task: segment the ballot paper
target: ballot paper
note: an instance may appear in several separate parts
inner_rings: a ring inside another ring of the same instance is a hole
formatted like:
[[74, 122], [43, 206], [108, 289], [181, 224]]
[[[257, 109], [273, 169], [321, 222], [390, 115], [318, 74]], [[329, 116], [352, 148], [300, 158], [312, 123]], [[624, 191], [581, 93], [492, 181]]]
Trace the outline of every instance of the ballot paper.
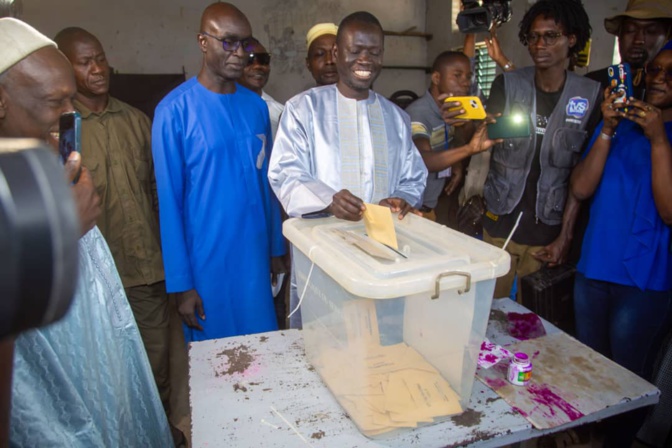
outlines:
[[431, 423], [440, 418], [462, 412], [459, 397], [435, 368], [419, 353], [405, 343], [381, 346], [374, 299], [347, 303], [344, 310], [348, 343], [346, 347], [334, 347], [323, 350], [314, 363], [323, 380], [363, 434], [373, 436], [402, 428], [414, 428], [421, 424]]
[[381, 243], [397, 250], [398, 246], [394, 224], [390, 208], [374, 204], [367, 203], [363, 216], [367, 234], [371, 238]]

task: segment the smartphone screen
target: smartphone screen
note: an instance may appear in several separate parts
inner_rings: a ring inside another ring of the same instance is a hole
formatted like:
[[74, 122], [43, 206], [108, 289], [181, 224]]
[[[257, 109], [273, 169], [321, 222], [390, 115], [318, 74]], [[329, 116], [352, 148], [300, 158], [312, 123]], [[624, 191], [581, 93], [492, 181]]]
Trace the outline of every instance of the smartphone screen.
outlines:
[[516, 113], [511, 115], [496, 117], [496, 123], [492, 123], [487, 125], [488, 138], [493, 139], [522, 138], [529, 137], [531, 134], [529, 117], [527, 115], [520, 113]]
[[74, 151], [81, 152], [81, 117], [79, 113], [75, 111], [61, 114], [59, 125], [59, 152], [62, 163], [65, 163], [70, 155]]
[[617, 103], [622, 103], [624, 102], [633, 95], [632, 78], [632, 72], [628, 63], [620, 64], [609, 66], [607, 70], [608, 73], [609, 83], [612, 92], [618, 92], [622, 94], [614, 101]]

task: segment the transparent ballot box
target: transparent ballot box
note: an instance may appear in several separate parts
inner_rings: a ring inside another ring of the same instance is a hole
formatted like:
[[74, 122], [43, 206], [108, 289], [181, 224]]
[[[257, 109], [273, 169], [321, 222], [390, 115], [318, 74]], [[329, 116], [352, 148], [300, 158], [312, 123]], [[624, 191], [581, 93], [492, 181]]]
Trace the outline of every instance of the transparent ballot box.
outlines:
[[395, 250], [369, 239], [363, 222], [349, 222], [334, 218], [316, 219], [290, 219], [284, 223], [283, 232], [291, 243], [298, 295], [303, 297], [301, 308], [306, 356], [335, 397], [364, 435], [371, 437], [435, 422], [464, 411], [470, 399], [479, 350], [485, 335], [496, 277], [504, 275], [509, 269], [510, 257], [505, 251], [415, 215], [410, 215], [401, 220], [393, 218], [399, 247]]

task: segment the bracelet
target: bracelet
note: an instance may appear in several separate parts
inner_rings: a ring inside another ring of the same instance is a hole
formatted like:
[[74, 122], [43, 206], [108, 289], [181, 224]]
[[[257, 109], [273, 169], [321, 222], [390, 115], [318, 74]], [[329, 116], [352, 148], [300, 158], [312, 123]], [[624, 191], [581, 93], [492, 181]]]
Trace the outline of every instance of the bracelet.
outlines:
[[603, 132], [600, 133], [600, 138], [608, 141], [612, 139], [614, 137], [611, 135], [606, 134]]
[[513, 69], [513, 63], [511, 61], [507, 61], [507, 62], [508, 63], [504, 64], [503, 69], [504, 71], [508, 71]]

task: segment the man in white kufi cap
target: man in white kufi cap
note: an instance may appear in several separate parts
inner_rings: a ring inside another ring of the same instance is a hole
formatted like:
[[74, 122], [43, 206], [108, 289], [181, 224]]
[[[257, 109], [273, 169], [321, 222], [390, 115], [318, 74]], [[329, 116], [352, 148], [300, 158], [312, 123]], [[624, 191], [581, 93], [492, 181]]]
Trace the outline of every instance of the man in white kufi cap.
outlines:
[[[71, 447], [118, 446], [167, 447], [173, 444], [168, 426], [137, 327], [108, 247], [94, 222], [100, 211], [89, 171], [81, 167], [81, 174], [73, 189], [83, 230], [79, 243], [79, 280], [71, 308], [61, 321], [43, 328], [26, 332], [17, 337], [15, 345], [10, 432], [10, 446], [66, 446]], [[0, 137], [43, 139], [56, 149], [58, 144], [59, 115], [73, 110], [72, 100], [76, 89], [72, 66], [52, 41], [25, 23], [11, 18], [2, 18], [0, 22], [0, 117]], [[66, 165], [79, 167], [80, 157], [75, 152]]]

